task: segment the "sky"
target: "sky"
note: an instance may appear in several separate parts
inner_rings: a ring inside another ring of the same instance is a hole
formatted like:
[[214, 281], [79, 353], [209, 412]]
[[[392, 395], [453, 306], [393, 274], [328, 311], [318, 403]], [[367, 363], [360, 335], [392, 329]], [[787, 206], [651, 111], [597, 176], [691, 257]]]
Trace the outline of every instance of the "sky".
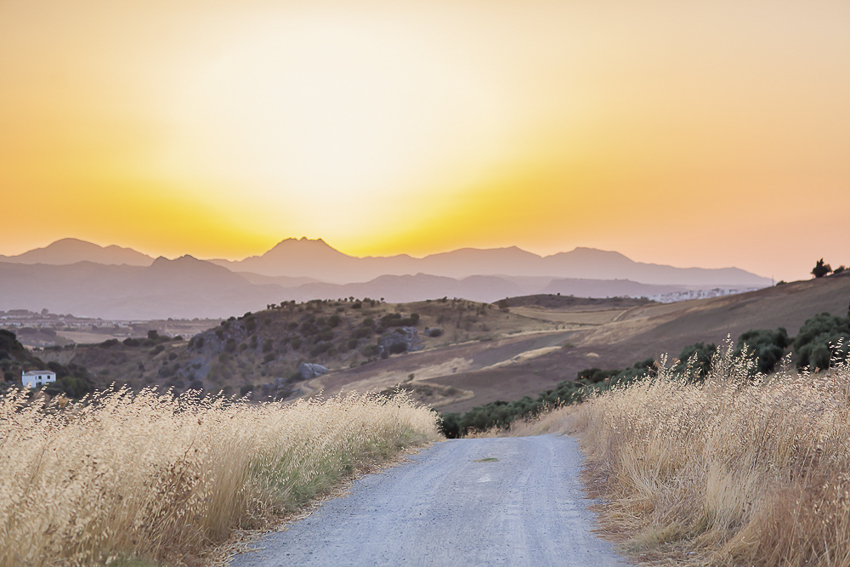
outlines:
[[534, 0], [513, 1], [189, 0], [0, 0], [0, 254], [13, 255], [67, 237], [131, 247], [150, 255], [240, 258], [264, 252], [286, 237], [320, 238], [349, 255], [429, 254], [464, 247], [516, 246], [543, 255], [585, 246], [620, 251], [635, 260], [680, 266], [739, 267], [777, 280], [804, 279], [821, 256], [835, 267], [850, 262], [850, 2], [842, 1]]

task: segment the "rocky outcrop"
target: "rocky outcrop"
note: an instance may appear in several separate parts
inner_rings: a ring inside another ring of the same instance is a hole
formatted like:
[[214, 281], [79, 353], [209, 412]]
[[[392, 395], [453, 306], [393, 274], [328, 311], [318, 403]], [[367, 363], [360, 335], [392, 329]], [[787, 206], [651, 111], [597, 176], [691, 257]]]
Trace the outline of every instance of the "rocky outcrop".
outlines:
[[328, 368], [320, 364], [306, 363], [302, 363], [299, 368], [299, 372], [303, 380], [308, 380], [327, 373], [329, 371]]
[[406, 326], [397, 328], [391, 333], [385, 334], [378, 339], [378, 345], [381, 351], [391, 354], [399, 354], [403, 352], [414, 351], [421, 349], [421, 341], [417, 329], [413, 327]]

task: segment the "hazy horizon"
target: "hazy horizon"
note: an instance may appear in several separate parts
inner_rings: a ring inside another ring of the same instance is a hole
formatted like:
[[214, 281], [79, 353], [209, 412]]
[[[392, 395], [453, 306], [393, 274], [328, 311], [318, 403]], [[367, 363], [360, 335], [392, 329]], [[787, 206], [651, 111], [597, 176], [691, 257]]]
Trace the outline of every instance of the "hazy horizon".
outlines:
[[8, 0], [0, 6], [0, 188], [8, 213], [0, 227], [0, 255], [13, 256], [65, 237], [130, 248], [152, 256], [238, 259], [263, 253], [288, 236], [318, 238], [351, 256], [426, 255], [463, 248], [516, 247], [543, 256], [583, 247], [617, 251], [638, 262], [710, 268], [735, 267], [778, 280], [805, 279], [819, 257], [834, 265], [849, 264], [850, 225], [839, 219], [850, 207], [850, 6], [845, 2], [720, 1], [708, 4], [657, 0], [642, 3], [566, 1], [440, 3], [372, 0], [354, 6], [344, 1], [149, 2], [131, 5], [95, 0], [77, 2]]
[[[543, 258], [559, 254], [570, 253], [580, 249], [586, 249], [623, 254], [616, 250], [606, 250], [582, 246], [577, 246], [568, 250], [562, 250], [548, 254], [535, 252], [515, 245], [486, 248], [482, 247], [461, 247], [444, 250], [440, 250], [426, 254], [416, 255], [403, 253], [382, 255], [365, 255], [348, 254], [324, 239], [302, 237], [286, 237], [277, 242], [268, 249], [255, 254], [228, 258], [212, 256], [197, 256], [187, 253], [179, 253], [169, 256], [151, 254], [132, 246], [123, 246], [115, 244], [103, 244], [75, 237], [66, 237], [14, 254], [0, 254], [0, 256], [13, 257], [36, 250], [47, 248], [63, 240], [71, 240], [94, 244], [102, 248], [107, 248], [111, 246], [118, 246], [123, 249], [128, 249], [149, 256], [153, 261], [161, 256], [171, 261], [188, 255], [200, 260], [223, 260], [231, 262], [238, 262], [250, 258], [260, 257], [282, 243], [288, 240], [301, 241], [305, 240], [315, 242], [321, 241], [330, 248], [348, 256], [361, 259], [370, 258], [391, 258], [397, 256], [408, 256], [414, 260], [421, 260], [430, 256], [465, 250], [497, 250], [516, 249], [533, 254]], [[644, 262], [662, 265], [666, 265], [678, 268], [706, 268], [697, 264], [684, 266], [674, 266], [661, 262]], [[719, 266], [715, 269], [732, 268], [741, 268], [738, 266]], [[634, 262], [642, 262], [627, 255], [622, 254]], [[758, 276], [771, 278], [762, 274], [751, 272]]]

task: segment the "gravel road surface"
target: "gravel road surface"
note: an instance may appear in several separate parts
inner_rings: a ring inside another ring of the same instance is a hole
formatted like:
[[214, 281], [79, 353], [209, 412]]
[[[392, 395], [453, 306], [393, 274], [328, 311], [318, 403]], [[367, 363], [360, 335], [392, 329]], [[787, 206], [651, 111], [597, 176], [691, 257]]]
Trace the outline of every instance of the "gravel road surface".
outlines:
[[584, 498], [578, 479], [582, 457], [574, 438], [549, 435], [533, 437], [453, 440], [435, 444], [401, 465], [357, 480], [348, 495], [328, 502], [306, 519], [293, 523], [286, 531], [269, 534], [254, 545], [256, 550], [237, 555], [231, 560], [231, 567], [416, 565], [421, 566], [604, 566], [627, 565], [613, 551], [611, 545], [591, 534], [594, 518], [587, 508], [592, 501]]

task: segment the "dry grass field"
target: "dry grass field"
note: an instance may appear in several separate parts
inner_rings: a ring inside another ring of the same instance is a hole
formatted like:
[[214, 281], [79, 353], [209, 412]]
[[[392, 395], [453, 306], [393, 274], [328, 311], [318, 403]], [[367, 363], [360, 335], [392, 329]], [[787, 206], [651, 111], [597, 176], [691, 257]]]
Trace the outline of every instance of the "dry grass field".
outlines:
[[231, 400], [164, 395], [146, 389], [138, 393], [122, 390], [105, 392], [77, 403], [58, 398], [46, 405], [43, 399], [30, 400], [21, 392], [0, 397], [0, 457], [4, 474], [0, 477], [0, 565], [79, 565], [108, 564], [141, 565], [150, 562], [193, 565], [206, 547], [226, 540], [235, 528], [260, 528], [277, 515], [296, 508], [359, 468], [394, 456], [401, 448], [437, 438], [436, 414], [405, 397], [353, 396], [323, 400], [302, 400], [288, 406], [278, 403], [250, 404]]
[[844, 363], [817, 374], [783, 371], [768, 377], [748, 378], [748, 362], [731, 357], [731, 348], [715, 362], [711, 375], [702, 383], [688, 383], [663, 370], [657, 379], [605, 393], [582, 405], [556, 410], [533, 422], [517, 423], [509, 434], [517, 435], [572, 431], [580, 436], [589, 462], [586, 479], [591, 492], [606, 499], [601, 508], [603, 524], [639, 561], [651, 564], [791, 566], [847, 566], [850, 562], [850, 365]]

